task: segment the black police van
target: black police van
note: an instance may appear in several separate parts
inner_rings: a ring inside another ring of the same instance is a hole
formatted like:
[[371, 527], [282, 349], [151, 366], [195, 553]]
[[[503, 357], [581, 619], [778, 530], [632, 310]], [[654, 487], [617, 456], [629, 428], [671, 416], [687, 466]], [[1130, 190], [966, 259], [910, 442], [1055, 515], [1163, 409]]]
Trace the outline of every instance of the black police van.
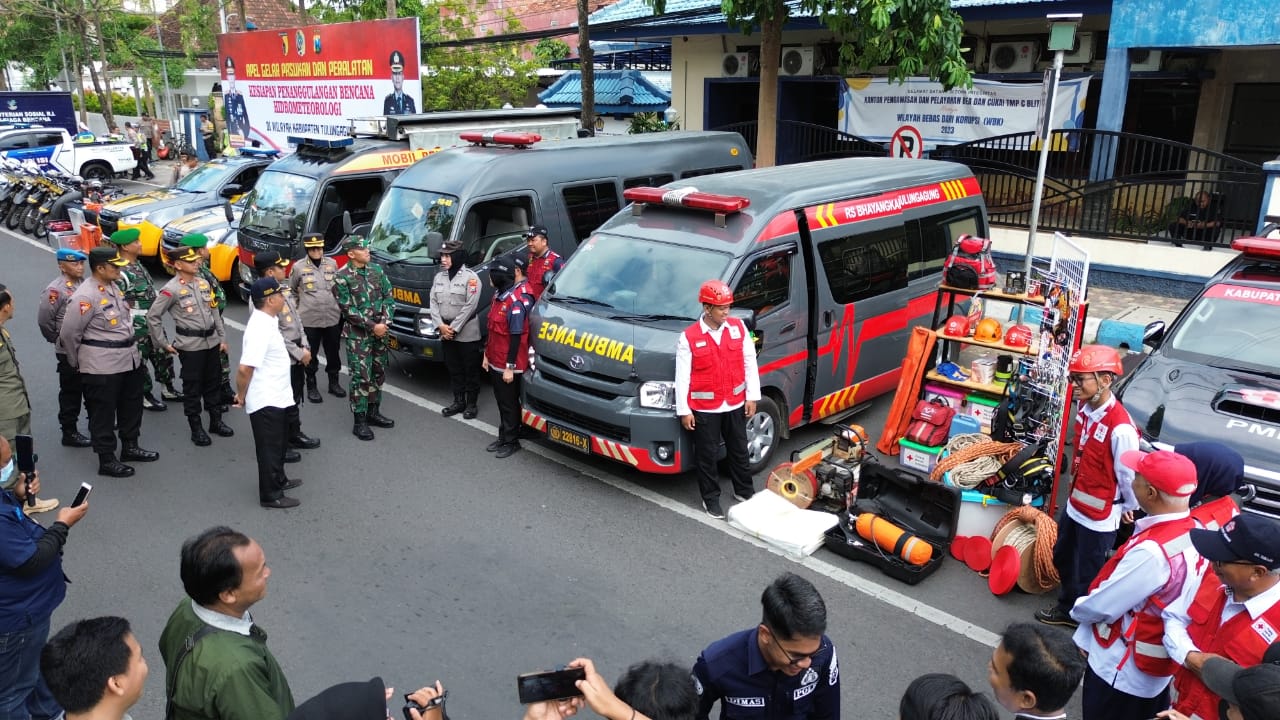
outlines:
[[1245, 460], [1245, 510], [1280, 518], [1280, 239], [1237, 238], [1230, 247], [1242, 253], [1217, 273], [1167, 328], [1160, 321], [1148, 327], [1146, 343], [1155, 347], [1119, 385], [1116, 393], [1145, 437], [1166, 450], [1186, 441], [1218, 440], [1240, 452]]

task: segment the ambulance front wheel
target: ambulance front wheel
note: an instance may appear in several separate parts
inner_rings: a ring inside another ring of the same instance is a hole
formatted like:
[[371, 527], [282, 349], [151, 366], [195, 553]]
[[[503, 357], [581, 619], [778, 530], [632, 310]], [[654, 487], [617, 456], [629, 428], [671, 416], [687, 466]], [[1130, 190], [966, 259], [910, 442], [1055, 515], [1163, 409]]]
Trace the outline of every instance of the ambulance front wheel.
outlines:
[[764, 396], [757, 403], [755, 415], [747, 419], [746, 428], [749, 471], [753, 476], [768, 468], [781, 438], [781, 416], [777, 405], [769, 396]]

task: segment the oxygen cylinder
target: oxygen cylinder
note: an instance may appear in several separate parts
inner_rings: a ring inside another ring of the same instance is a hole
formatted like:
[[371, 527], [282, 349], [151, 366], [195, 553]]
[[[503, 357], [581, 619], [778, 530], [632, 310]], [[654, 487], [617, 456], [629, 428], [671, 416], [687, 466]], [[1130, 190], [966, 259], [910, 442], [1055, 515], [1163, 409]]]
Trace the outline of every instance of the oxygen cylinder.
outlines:
[[862, 513], [856, 518], [855, 527], [858, 534], [865, 539], [876, 543], [882, 550], [898, 556], [914, 565], [926, 565], [932, 557], [932, 546], [881, 517], [871, 513]]

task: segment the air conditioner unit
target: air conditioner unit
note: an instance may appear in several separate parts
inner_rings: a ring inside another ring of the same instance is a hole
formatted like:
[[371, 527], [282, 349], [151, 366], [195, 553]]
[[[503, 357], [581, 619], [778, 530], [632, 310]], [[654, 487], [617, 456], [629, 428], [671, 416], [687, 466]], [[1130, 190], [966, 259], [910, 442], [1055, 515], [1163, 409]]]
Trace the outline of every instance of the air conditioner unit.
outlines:
[[792, 47], [790, 48], [783, 48], [780, 65], [780, 71], [782, 75], [795, 76], [814, 75], [814, 47]]
[[1162, 56], [1162, 52], [1157, 50], [1135, 49], [1129, 50], [1130, 68], [1130, 72], [1154, 72], [1161, 70]]
[[723, 54], [722, 61], [722, 77], [748, 77], [750, 62], [748, 52], [732, 52]]
[[1083, 65], [1093, 61], [1094, 41], [1095, 37], [1092, 32], [1083, 32], [1081, 33], [1076, 33], [1074, 47], [1071, 51], [1064, 54], [1064, 65]]
[[1033, 72], [1039, 55], [1039, 44], [1034, 41], [1024, 41], [1000, 42], [991, 44], [988, 71], [992, 73], [1020, 73]]

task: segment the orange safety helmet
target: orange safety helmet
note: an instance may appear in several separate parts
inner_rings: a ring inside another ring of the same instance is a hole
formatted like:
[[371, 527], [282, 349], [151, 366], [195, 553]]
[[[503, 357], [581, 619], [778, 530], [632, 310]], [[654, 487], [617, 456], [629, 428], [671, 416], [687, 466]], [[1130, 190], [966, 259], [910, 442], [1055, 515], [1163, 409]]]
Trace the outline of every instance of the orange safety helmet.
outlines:
[[1083, 346], [1071, 356], [1068, 370], [1072, 373], [1106, 372], [1118, 376], [1123, 374], [1123, 367], [1120, 354], [1116, 349], [1105, 345], [1094, 344]]
[[1029, 348], [1033, 337], [1031, 328], [1022, 324], [1017, 324], [1011, 326], [1006, 333], [1004, 342], [1007, 346], [1018, 348]]
[[970, 328], [970, 322], [967, 316], [959, 314], [954, 314], [947, 320], [943, 331], [945, 335], [956, 337], [968, 337]]
[[708, 280], [702, 284], [699, 293], [699, 302], [716, 306], [732, 305], [733, 301], [733, 295], [732, 291], [727, 284], [720, 280]]
[[998, 320], [988, 317], [982, 319], [978, 324], [973, 339], [984, 342], [1000, 342], [1003, 335], [1003, 329], [1001, 324]]

